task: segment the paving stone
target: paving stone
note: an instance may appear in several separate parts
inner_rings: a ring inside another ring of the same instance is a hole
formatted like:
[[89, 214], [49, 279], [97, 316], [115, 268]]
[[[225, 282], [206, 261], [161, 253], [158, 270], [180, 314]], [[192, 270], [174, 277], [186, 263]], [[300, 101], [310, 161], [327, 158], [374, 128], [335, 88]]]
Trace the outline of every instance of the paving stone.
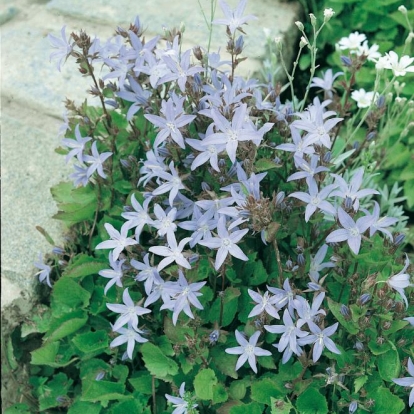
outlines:
[[[35, 282], [33, 262], [38, 259], [38, 253], [50, 251], [52, 247], [48, 244], [42, 235], [36, 230], [36, 226], [40, 226], [46, 229], [57, 243], [62, 240], [63, 228], [57, 220], [51, 219], [57, 210], [50, 194], [50, 187], [67, 178], [71, 169], [64, 164], [63, 157], [54, 152], [54, 148], [58, 146], [58, 141], [55, 132], [59, 124], [57, 120], [50, 118], [43, 114], [41, 120], [36, 113], [25, 110], [23, 118], [19, 112], [20, 108], [8, 105], [2, 116], [2, 133], [7, 139], [2, 139], [2, 196], [1, 200], [2, 222], [2, 234], [1, 253], [2, 261], [1, 276], [5, 283], [6, 289], [2, 289], [1, 296], [2, 308], [10, 302], [13, 294], [20, 295], [21, 291], [31, 290]], [[42, 129], [35, 126], [40, 120], [42, 124]], [[8, 285], [6, 279], [13, 283]]]
[[[199, 4], [202, 4], [204, 13], [207, 19], [210, 20], [210, 1], [182, 0], [173, 2], [169, 0], [141, 0], [138, 8], [136, 3], [129, 0], [90, 0], [86, 2], [82, 0], [52, 0], [47, 5], [48, 10], [57, 11], [69, 16], [101, 22], [111, 22], [127, 29], [137, 14], [148, 35], [163, 34], [163, 28], [172, 28], [184, 24], [185, 28], [184, 37], [184, 46], [191, 47], [198, 44], [203, 47], [207, 47], [209, 32]], [[286, 60], [290, 60], [292, 47], [291, 40], [296, 38], [297, 30], [293, 22], [298, 19], [299, 11], [299, 4], [295, 2], [286, 2], [271, 0], [257, 0], [248, 2], [245, 14], [254, 14], [259, 19], [249, 21], [248, 25], [243, 27], [248, 35], [245, 38], [245, 51], [244, 55], [249, 57], [241, 69], [244, 75], [251, 74], [260, 68], [260, 63], [265, 56], [266, 37], [262, 28], [268, 28], [271, 40], [276, 36], [283, 36], [288, 43], [285, 50], [289, 53]], [[216, 51], [220, 48], [224, 53], [227, 40], [224, 25], [214, 25], [211, 50]], [[223, 14], [221, 8], [217, 5], [215, 18], [222, 18]], [[238, 4], [239, 0], [226, 0], [233, 9]], [[293, 30], [296, 36], [286, 35]]]

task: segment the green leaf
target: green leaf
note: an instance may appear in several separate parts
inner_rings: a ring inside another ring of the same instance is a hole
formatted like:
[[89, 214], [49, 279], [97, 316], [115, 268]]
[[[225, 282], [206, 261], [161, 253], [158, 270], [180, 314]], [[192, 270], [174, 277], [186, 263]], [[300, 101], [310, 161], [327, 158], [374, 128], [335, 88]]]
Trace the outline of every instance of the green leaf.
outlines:
[[328, 407], [327, 402], [325, 398], [319, 391], [314, 388], [308, 388], [298, 397], [296, 406], [300, 414], [328, 414]]
[[347, 321], [343, 315], [341, 314], [340, 309], [341, 305], [335, 302], [329, 298], [327, 298], [329, 308], [339, 323], [350, 333], [356, 335], [359, 331], [359, 329], [357, 325], [352, 321]]
[[229, 414], [262, 414], [263, 410], [261, 405], [256, 402], [251, 402], [253, 403], [238, 405], [233, 407], [229, 409]]
[[55, 363], [55, 359], [59, 349], [59, 342], [52, 342], [50, 343], [46, 343], [41, 347], [31, 352], [31, 364], [36, 365], [50, 365]]
[[85, 325], [88, 319], [87, 313], [82, 311], [74, 311], [76, 312], [66, 313], [62, 317], [52, 320], [50, 329], [45, 336], [49, 343], [63, 338], [75, 332]]
[[211, 349], [210, 354], [215, 365], [218, 370], [224, 374], [232, 378], [237, 379], [238, 375], [235, 369], [236, 364], [238, 357], [237, 355], [232, 355], [224, 353], [226, 347], [216, 346]]
[[219, 383], [213, 387], [213, 404], [217, 404], [226, 402], [228, 399], [228, 394], [223, 384]]
[[69, 408], [68, 413], [69, 414], [98, 414], [100, 413], [102, 408], [100, 405], [88, 402], [83, 402], [78, 400]]
[[294, 409], [294, 408], [290, 401], [286, 402], [285, 400], [281, 399], [274, 399], [272, 396], [271, 401], [271, 408], [272, 406], [271, 414], [290, 414], [292, 409]]
[[5, 408], [4, 414], [30, 414], [29, 406], [23, 403], [16, 403], [6, 409]]
[[401, 365], [399, 356], [398, 351], [394, 349], [390, 349], [385, 353], [382, 354], [377, 357], [377, 364], [380, 375], [383, 380], [388, 381], [392, 381], [393, 378], [398, 378], [401, 369]]
[[404, 194], [407, 198], [407, 202], [408, 206], [411, 210], [412, 207], [414, 207], [414, 180], [409, 180], [404, 183]]
[[368, 346], [371, 351], [374, 355], [380, 355], [385, 353], [391, 349], [391, 346], [389, 342], [385, 342], [381, 344], [378, 344], [375, 340], [371, 340], [370, 342], [369, 340]]
[[178, 371], [178, 367], [177, 363], [163, 354], [159, 348], [152, 344], [148, 342], [142, 345], [141, 349], [142, 357], [144, 361], [146, 367], [152, 375], [162, 379], [171, 376], [177, 375]]
[[53, 376], [53, 379], [47, 383], [48, 392], [46, 392], [39, 397], [39, 408], [41, 412], [53, 407], [56, 407], [60, 405], [60, 402], [58, 401], [58, 397], [67, 397], [68, 392], [73, 382], [73, 381], [68, 379], [64, 373], [60, 373]]
[[213, 400], [213, 388], [217, 383], [217, 377], [212, 369], [202, 369], [196, 376], [194, 380], [194, 388], [196, 396], [200, 399], [205, 400]]
[[171, 319], [167, 317], [168, 318], [164, 318], [164, 332], [170, 341], [175, 344], [183, 344], [187, 343], [186, 336], [194, 337], [194, 330], [186, 326], [179, 326], [181, 325], [174, 326]]
[[367, 399], [373, 399], [375, 402], [374, 406], [370, 409], [372, 414], [399, 414], [404, 410], [405, 406], [404, 402], [399, 398], [393, 394], [390, 390], [384, 387], [377, 387], [367, 394]]
[[251, 388], [251, 396], [252, 400], [268, 405], [270, 405], [271, 401], [271, 397], [278, 399], [279, 398], [283, 398], [284, 394], [277, 390], [273, 381], [269, 377], [261, 380], [253, 382]]
[[139, 414], [143, 413], [147, 414], [151, 414], [150, 408], [148, 406], [148, 398], [141, 396], [134, 396], [134, 399], [123, 401], [114, 405], [111, 409], [109, 413], [112, 414], [124, 414], [128, 413]]
[[266, 171], [272, 169], [276, 168], [280, 168], [280, 166], [270, 159], [263, 158], [258, 160], [257, 160], [255, 164], [256, 170], [258, 172]]
[[354, 392], [356, 393], [360, 392], [359, 391], [364, 385], [368, 380], [369, 377], [366, 375], [364, 375], [359, 377], [354, 380]]
[[23, 338], [32, 333], [45, 333], [49, 329], [51, 320], [51, 312], [50, 308], [42, 304], [38, 304], [36, 307], [36, 313], [31, 316], [30, 320], [22, 324], [21, 331], [21, 337]]
[[84, 308], [88, 306], [91, 295], [90, 293], [82, 287], [75, 281], [69, 278], [61, 277], [54, 285], [53, 287], [51, 304], [52, 310], [62, 305], [66, 305], [69, 309]]
[[[75, 346], [82, 352], [86, 354], [93, 354], [99, 353], [104, 351], [108, 349], [108, 333], [103, 330], [97, 330], [99, 331], [85, 333], [76, 335], [72, 340]], [[92, 357], [92, 355], [87, 356]]]
[[234, 400], [241, 400], [245, 397], [246, 391], [246, 386], [245, 381], [241, 380], [232, 381], [230, 385], [229, 393], [231, 398]]
[[120, 400], [124, 399], [133, 398], [133, 395], [124, 395], [125, 389], [125, 385], [121, 383], [107, 381], [101, 380], [102, 381], [90, 380], [84, 380], [82, 383], [82, 392], [81, 401], [98, 402], [113, 400]]
[[246, 265], [245, 269], [245, 273], [248, 277], [248, 281], [249, 285], [254, 286], [256, 286], [262, 284], [268, 280], [268, 275], [262, 261], [259, 258], [259, 260], [252, 262], [248, 262]]
[[96, 275], [100, 271], [109, 267], [108, 261], [100, 261], [93, 257], [89, 256], [85, 254], [79, 254], [74, 258], [72, 263], [67, 266], [63, 274], [64, 276], [72, 278], [82, 278], [89, 275]]
[[222, 322], [221, 326], [224, 327], [228, 325], [232, 322], [237, 311], [238, 303], [238, 298], [241, 293], [239, 289], [231, 287], [228, 287], [224, 292], [223, 296], [216, 298], [211, 307], [210, 314], [210, 322], [214, 323], [218, 323], [220, 318], [221, 306], [221, 301], [223, 301], [223, 309]]
[[[147, 372], [143, 371], [139, 371], [135, 373], [133, 378], [128, 379], [128, 381], [136, 391], [140, 392], [141, 394], [152, 395], [152, 376]], [[157, 385], [157, 380], [155, 385]]]

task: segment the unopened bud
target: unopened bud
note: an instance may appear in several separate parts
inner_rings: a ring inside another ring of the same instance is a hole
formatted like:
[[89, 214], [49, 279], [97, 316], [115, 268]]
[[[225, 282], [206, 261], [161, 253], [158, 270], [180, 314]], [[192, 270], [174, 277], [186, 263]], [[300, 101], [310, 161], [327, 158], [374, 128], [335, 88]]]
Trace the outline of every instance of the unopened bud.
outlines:
[[394, 238], [394, 245], [397, 246], [401, 245], [405, 238], [405, 235], [400, 233], [401, 234], [397, 234]]
[[343, 65], [347, 67], [351, 67], [352, 65], [352, 61], [349, 57], [345, 56], [341, 56], [340, 58], [342, 62]]
[[398, 11], [399, 11], [404, 14], [406, 15], [407, 14], [407, 10], [405, 6], [403, 5], [402, 5], [398, 7]]
[[312, 13], [309, 14], [312, 26], [316, 26], [316, 22], [317, 22], [316, 16]]
[[279, 51], [283, 50], [282, 49], [283, 44], [283, 40], [281, 36], [277, 36], [279, 37], [275, 37], [274, 40], [276, 46], [276, 50]]
[[349, 320], [351, 317], [351, 312], [349, 308], [349, 307], [344, 304], [342, 304], [340, 308], [340, 312], [345, 318], [345, 319]]
[[367, 142], [368, 141], [372, 141], [377, 135], [377, 132], [376, 131], [372, 131], [368, 133], [366, 137]]
[[301, 253], [299, 254], [298, 254], [297, 258], [297, 262], [300, 266], [304, 266], [306, 262], [305, 259], [304, 255]]
[[303, 22], [297, 21], [296, 20], [295, 24], [301, 32], [302, 31], [304, 30], [304, 25], [301, 23]]
[[302, 48], [308, 45], [309, 45], [309, 43], [307, 39], [303, 36], [302, 36], [300, 40], [300, 45], [299, 43], [300, 48]]
[[362, 306], [369, 302], [371, 299], [371, 295], [367, 293], [362, 295], [361, 295], [357, 302], [358, 304]]
[[358, 408], [358, 404], [357, 401], [353, 400], [349, 406], [349, 414], [351, 414], [355, 413]]

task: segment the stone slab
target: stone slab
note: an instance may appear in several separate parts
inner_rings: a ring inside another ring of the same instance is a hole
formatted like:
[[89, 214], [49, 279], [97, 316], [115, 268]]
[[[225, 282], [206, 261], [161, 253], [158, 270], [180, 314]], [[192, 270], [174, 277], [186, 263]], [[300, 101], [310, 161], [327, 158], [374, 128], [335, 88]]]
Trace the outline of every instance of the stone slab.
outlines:
[[[54, 152], [59, 142], [55, 133], [60, 122], [45, 115], [26, 110], [22, 113], [17, 105], [9, 105], [5, 106], [3, 101], [2, 128], [2, 135], [7, 138], [2, 140], [1, 152], [2, 164], [2, 182], [1, 213], [2, 217], [1, 240], [1, 255], [2, 259], [1, 276], [6, 288], [2, 289], [1, 296], [2, 308], [10, 302], [13, 294], [19, 294], [18, 290], [30, 290], [35, 282], [33, 262], [38, 259], [38, 252], [44, 253], [53, 249], [36, 229], [39, 225], [48, 231], [57, 244], [62, 240], [63, 228], [57, 220], [51, 219], [57, 210], [50, 193], [50, 187], [67, 178], [71, 168], [65, 166], [63, 158]], [[7, 279], [13, 283], [8, 286]]]

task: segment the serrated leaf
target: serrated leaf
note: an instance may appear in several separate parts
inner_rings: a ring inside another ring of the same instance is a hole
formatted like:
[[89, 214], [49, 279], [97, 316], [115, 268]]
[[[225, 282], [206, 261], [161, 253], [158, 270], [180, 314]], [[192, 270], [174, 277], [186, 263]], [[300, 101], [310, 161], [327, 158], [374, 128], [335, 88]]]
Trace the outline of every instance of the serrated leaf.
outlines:
[[404, 402], [399, 398], [393, 394], [390, 390], [384, 387], [376, 387], [370, 392], [368, 392], [367, 397], [369, 399], [373, 399], [375, 402], [374, 406], [371, 409], [371, 413], [376, 414], [400, 414], [404, 410], [405, 406]]
[[50, 342], [56, 341], [65, 337], [75, 332], [85, 325], [88, 319], [87, 313], [83, 311], [74, 311], [76, 312], [65, 313], [62, 317], [58, 318], [52, 320], [50, 328], [44, 337]]
[[262, 414], [263, 410], [262, 406], [258, 403], [257, 402], [253, 402], [248, 404], [243, 404], [232, 407], [229, 411], [229, 414]]
[[113, 400], [120, 400], [124, 399], [133, 398], [133, 395], [124, 395], [125, 389], [125, 385], [121, 383], [107, 381], [101, 380], [102, 381], [90, 380], [83, 380], [82, 383], [82, 390], [81, 401], [98, 402]]
[[170, 358], [166, 356], [154, 345], [148, 342], [142, 345], [141, 349], [142, 357], [146, 366], [150, 373], [158, 378], [165, 378], [169, 376], [175, 376], [178, 372], [178, 366], [176, 362]]
[[217, 378], [213, 370], [208, 368], [209, 369], [204, 369], [199, 372], [196, 376], [194, 380], [194, 388], [196, 396], [200, 399], [205, 400], [213, 400], [213, 387], [218, 383]]
[[237, 355], [231, 355], [225, 353], [225, 347], [218, 346], [216, 345], [211, 349], [210, 354], [215, 365], [218, 370], [224, 374], [232, 378], [237, 379], [238, 375], [235, 369], [236, 364], [238, 357]]
[[272, 409], [271, 414], [290, 414], [292, 409], [294, 409], [294, 408], [290, 401], [286, 402], [285, 400], [281, 399], [276, 399], [272, 397], [271, 400], [271, 405]]
[[54, 342], [52, 343], [45, 343], [39, 348], [31, 352], [31, 364], [36, 365], [50, 365], [51, 363], [55, 363], [55, 359], [59, 349], [59, 342]]
[[308, 388], [298, 397], [296, 406], [298, 410], [301, 414], [328, 414], [328, 407], [327, 402], [325, 398], [319, 391], [314, 388]]
[[102, 261], [90, 256], [83, 254], [77, 256], [76, 261], [68, 265], [64, 272], [64, 276], [76, 279], [77, 278], [82, 278], [86, 276], [98, 274], [100, 271], [105, 269], [109, 267], [108, 261]]
[[228, 399], [228, 394], [223, 384], [219, 383], [213, 387], [213, 404], [221, 404], [227, 401]]
[[[137, 371], [133, 378], [129, 378], [128, 381], [136, 391], [140, 392], [141, 394], [152, 395], [152, 376], [147, 372]], [[155, 387], [156, 386], [158, 382], [156, 379], [155, 383]]]
[[59, 210], [53, 217], [54, 219], [65, 221], [66, 223], [71, 225], [92, 219], [95, 213], [96, 207], [96, 201], [86, 205], [74, 204], [75, 203], [67, 204], [59, 204]]
[[70, 409], [69, 407], [68, 414], [98, 414], [100, 413], [102, 408], [100, 405], [88, 402], [76, 401], [75, 401], [73, 405], [71, 405]]
[[370, 342], [369, 340], [368, 346], [371, 352], [375, 355], [380, 355], [384, 353], [385, 353], [391, 349], [391, 346], [389, 342], [385, 342], [381, 344], [378, 344], [376, 341], [372, 340]]
[[80, 308], [78, 307], [84, 308], [88, 306], [91, 294], [81, 286], [75, 281], [69, 278], [65, 277], [61, 277], [53, 286], [52, 297], [51, 303], [52, 311], [62, 305], [66, 305], [68, 308], [73, 309]]
[[253, 381], [251, 387], [251, 396], [252, 400], [268, 405], [270, 405], [271, 401], [270, 398], [272, 397], [277, 399], [279, 398], [283, 398], [284, 394], [277, 390], [274, 383], [271, 379], [265, 378], [258, 381]]
[[23, 338], [32, 333], [45, 333], [49, 329], [51, 320], [51, 312], [50, 308], [42, 304], [38, 304], [36, 307], [36, 313], [32, 316], [30, 320], [22, 324], [21, 331], [21, 337]]
[[106, 350], [109, 346], [108, 341], [108, 333], [103, 330], [97, 330], [99, 331], [85, 333], [76, 335], [72, 340], [75, 346], [82, 352], [86, 354], [92, 354], [102, 352]]
[[380, 375], [383, 380], [388, 381], [392, 381], [393, 378], [398, 378], [401, 370], [401, 365], [399, 355], [397, 350], [391, 349], [386, 352], [382, 354], [377, 357], [377, 364]]
[[151, 410], [148, 406], [148, 398], [141, 395], [137, 396], [134, 396], [134, 399], [123, 401], [116, 404], [111, 407], [109, 414], [124, 414], [128, 413], [141, 414], [151, 414]]
[[42, 412], [50, 408], [56, 407], [60, 405], [58, 397], [66, 397], [71, 386], [73, 381], [67, 377], [64, 373], [59, 373], [56, 375], [54, 375], [52, 380], [47, 383], [47, 388], [49, 392], [42, 394], [39, 398], [39, 408], [41, 412]]

